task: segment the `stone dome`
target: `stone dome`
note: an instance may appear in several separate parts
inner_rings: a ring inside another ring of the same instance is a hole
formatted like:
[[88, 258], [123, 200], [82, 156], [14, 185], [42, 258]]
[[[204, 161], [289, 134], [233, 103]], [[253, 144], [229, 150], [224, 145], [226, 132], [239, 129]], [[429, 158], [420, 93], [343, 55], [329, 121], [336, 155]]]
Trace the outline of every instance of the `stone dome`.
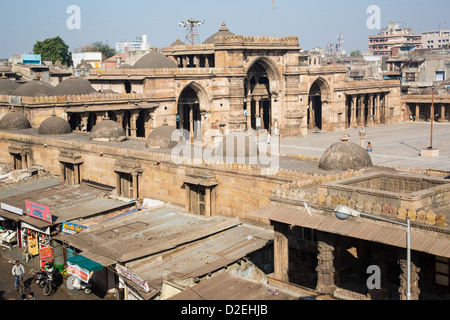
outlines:
[[0, 78], [0, 95], [12, 95], [13, 92], [20, 86], [17, 82], [10, 80], [6, 78]]
[[90, 138], [89, 139], [95, 142], [100, 142], [100, 141], [104, 142], [115, 141], [122, 141], [127, 140], [125, 130], [116, 122], [112, 120], [111, 121], [108, 117], [103, 120], [94, 126], [90, 134]]
[[12, 95], [17, 96], [29, 96], [33, 97], [40, 96], [48, 96], [51, 91], [54, 87], [44, 82], [36, 80], [34, 80], [20, 86], [15, 90], [13, 91]]
[[185, 46], [186, 44], [179, 39], [178, 38], [175, 42], [170, 45], [172, 47], [181, 46]]
[[119, 66], [119, 69], [132, 69], [133, 67], [132, 65], [128, 64], [124, 63], [126, 64], [121, 64], [123, 65]]
[[149, 53], [145, 55], [134, 64], [133, 67], [135, 69], [152, 69], [173, 68], [178, 68], [178, 66], [173, 61], [163, 54], [155, 50], [154, 50]]
[[78, 95], [91, 94], [98, 92], [91, 86], [91, 84], [88, 80], [81, 78], [70, 78], [65, 80], [60, 83], [50, 91], [49, 95], [52, 96]]
[[214, 44], [214, 40], [217, 36], [221, 36], [234, 35], [234, 33], [230, 32], [228, 28], [226, 26], [225, 22], [223, 22], [221, 27], [218, 32], [214, 34], [204, 41], [203, 44]]
[[367, 151], [359, 145], [355, 143], [348, 141], [344, 140], [330, 146], [323, 154], [319, 164], [319, 168], [329, 171], [337, 171], [358, 170], [368, 168], [373, 166], [371, 157]]
[[[241, 132], [235, 132], [227, 135], [223, 137], [223, 140], [219, 144], [215, 150], [215, 157], [221, 157], [224, 162], [228, 158], [233, 158], [253, 157], [258, 156], [258, 144], [255, 137], [245, 133]], [[227, 147], [230, 147], [233, 146], [233, 150], [228, 150]]]
[[0, 130], [19, 130], [31, 128], [30, 122], [28, 120], [24, 115], [18, 112], [14, 111], [4, 116], [0, 121]]
[[173, 126], [162, 126], [155, 129], [149, 134], [146, 145], [147, 148], [156, 149], [171, 149], [175, 147], [179, 142], [175, 141], [172, 141], [172, 136], [173, 132], [177, 130], [177, 128]]
[[38, 133], [44, 135], [53, 135], [68, 134], [72, 132], [72, 130], [70, 124], [64, 119], [53, 114], [50, 118], [48, 118], [42, 122], [39, 128]]

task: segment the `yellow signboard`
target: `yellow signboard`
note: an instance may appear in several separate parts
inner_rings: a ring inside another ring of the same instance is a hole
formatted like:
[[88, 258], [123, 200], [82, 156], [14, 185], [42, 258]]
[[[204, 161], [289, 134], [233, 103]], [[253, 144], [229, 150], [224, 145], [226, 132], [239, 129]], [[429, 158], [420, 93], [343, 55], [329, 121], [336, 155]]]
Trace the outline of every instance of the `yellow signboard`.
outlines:
[[33, 256], [35, 256], [39, 254], [38, 240], [37, 239], [35, 234], [29, 234], [28, 237], [28, 252]]

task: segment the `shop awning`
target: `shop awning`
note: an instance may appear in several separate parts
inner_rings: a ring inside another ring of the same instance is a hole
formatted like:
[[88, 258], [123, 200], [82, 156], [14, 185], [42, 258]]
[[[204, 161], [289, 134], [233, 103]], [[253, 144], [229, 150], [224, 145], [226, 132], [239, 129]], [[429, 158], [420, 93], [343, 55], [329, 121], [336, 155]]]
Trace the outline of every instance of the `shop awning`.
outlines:
[[77, 255], [69, 258], [66, 260], [69, 262], [77, 265], [81, 268], [85, 269], [89, 271], [100, 271], [104, 269], [103, 265], [99, 264], [98, 263], [87, 258], [81, 255]]

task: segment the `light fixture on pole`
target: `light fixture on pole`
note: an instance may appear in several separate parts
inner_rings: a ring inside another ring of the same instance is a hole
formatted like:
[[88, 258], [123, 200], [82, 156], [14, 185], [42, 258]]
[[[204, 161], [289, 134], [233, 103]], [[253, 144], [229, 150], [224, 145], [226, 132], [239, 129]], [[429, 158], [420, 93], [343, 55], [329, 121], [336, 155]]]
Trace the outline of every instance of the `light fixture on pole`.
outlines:
[[407, 218], [407, 222], [405, 223], [365, 213], [359, 211], [343, 205], [338, 205], [334, 210], [335, 216], [339, 219], [344, 221], [351, 217], [355, 217], [357, 218], [361, 217], [365, 217], [402, 226], [406, 228], [406, 238], [407, 260], [407, 300], [411, 300], [411, 225], [410, 218]]

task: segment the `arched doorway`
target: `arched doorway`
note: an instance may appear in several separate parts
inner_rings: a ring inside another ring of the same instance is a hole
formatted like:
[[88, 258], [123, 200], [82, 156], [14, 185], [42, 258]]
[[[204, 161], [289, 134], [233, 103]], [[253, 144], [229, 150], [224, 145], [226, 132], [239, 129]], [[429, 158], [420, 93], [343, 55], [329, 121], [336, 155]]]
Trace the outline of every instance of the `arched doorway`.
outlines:
[[141, 110], [138, 117], [136, 121], [136, 134], [138, 138], [146, 138], [146, 133], [145, 126], [147, 119], [145, 118], [147, 118], [145, 110]]
[[97, 121], [97, 116], [95, 112], [91, 112], [89, 115], [88, 119], [87, 128], [87, 132], [91, 132], [95, 125], [96, 125]]
[[244, 85], [246, 97], [246, 102], [244, 106], [244, 111], [247, 116], [247, 128], [256, 130], [265, 129], [271, 132], [273, 124], [271, 86], [276, 86], [276, 77], [265, 60], [262, 59], [258, 60], [249, 68], [246, 81]]
[[81, 120], [81, 115], [77, 113], [75, 113], [71, 115], [70, 114], [69, 123], [71, 127], [72, 131], [81, 131], [81, 124], [82, 118]]
[[124, 83], [125, 94], [126, 93], [131, 93], [132, 87], [131, 82], [127, 80]]
[[315, 81], [311, 87], [309, 94], [309, 101], [308, 124], [308, 128], [311, 130], [315, 128], [322, 130], [323, 126], [322, 103], [322, 91], [318, 81]]
[[189, 85], [184, 89], [180, 95], [178, 102], [177, 129], [184, 129], [186, 134], [185, 138], [186, 140], [190, 139], [191, 141], [198, 140], [202, 140], [201, 114], [199, 91], [191, 85]]

